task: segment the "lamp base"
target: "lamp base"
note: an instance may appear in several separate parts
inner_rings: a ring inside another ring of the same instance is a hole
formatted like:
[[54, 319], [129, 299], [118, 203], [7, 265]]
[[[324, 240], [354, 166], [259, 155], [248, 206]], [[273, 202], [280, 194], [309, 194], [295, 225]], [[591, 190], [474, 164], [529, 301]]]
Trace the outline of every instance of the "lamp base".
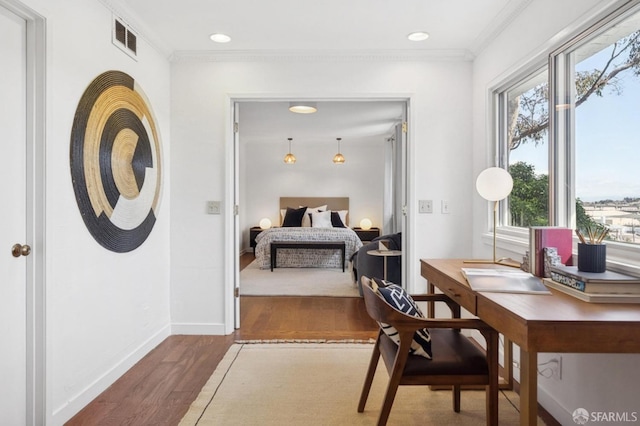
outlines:
[[463, 263], [480, 264], [496, 264], [513, 267], [517, 268], [521, 268], [521, 263], [509, 258], [499, 258], [501, 259], [493, 260], [463, 260]]

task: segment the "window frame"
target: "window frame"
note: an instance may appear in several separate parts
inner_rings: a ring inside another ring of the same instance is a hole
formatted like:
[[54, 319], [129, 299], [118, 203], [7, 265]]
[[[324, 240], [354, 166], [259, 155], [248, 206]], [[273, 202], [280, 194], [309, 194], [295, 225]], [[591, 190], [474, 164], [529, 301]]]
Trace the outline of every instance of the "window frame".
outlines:
[[[490, 89], [493, 140], [496, 141], [494, 160], [494, 164], [504, 168], [508, 168], [508, 156], [506, 120], [507, 108], [506, 101], [508, 91], [532, 76], [547, 69], [549, 96], [549, 126], [548, 131], [549, 191], [549, 225], [554, 226], [575, 227], [576, 216], [575, 203], [575, 130], [575, 108], [567, 107], [575, 99], [574, 72], [575, 67], [574, 52], [580, 47], [590, 42], [604, 31], [640, 11], [640, 0], [635, 0], [624, 5], [599, 18], [585, 29], [552, 50], [546, 57], [532, 63], [509, 76], [506, 80]], [[635, 245], [608, 240], [607, 269], [636, 274], [640, 273], [640, 244]], [[500, 205], [496, 227], [499, 248], [515, 252], [528, 249], [529, 233], [527, 228], [507, 226], [508, 204], [503, 201]]]

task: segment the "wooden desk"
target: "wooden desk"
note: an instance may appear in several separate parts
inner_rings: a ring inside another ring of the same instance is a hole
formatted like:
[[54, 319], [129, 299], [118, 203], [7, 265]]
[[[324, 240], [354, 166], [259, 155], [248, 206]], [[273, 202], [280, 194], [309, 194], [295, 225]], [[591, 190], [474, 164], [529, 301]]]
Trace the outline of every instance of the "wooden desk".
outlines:
[[[542, 352], [594, 353], [640, 353], [640, 304], [595, 304], [582, 301], [553, 289], [551, 295], [475, 292], [470, 289], [460, 270], [464, 265], [461, 259], [422, 259], [421, 264], [421, 274], [428, 282], [428, 288], [431, 293], [436, 287], [453, 299], [462, 307], [477, 316], [520, 347], [520, 425], [537, 425], [537, 353]], [[474, 264], [474, 267], [490, 267], [494, 266]]]

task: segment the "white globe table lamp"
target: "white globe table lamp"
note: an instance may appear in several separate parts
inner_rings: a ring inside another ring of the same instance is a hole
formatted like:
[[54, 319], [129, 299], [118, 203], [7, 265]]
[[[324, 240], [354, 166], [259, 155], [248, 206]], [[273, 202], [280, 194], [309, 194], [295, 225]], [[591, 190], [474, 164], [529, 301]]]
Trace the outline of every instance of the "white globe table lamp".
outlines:
[[486, 200], [494, 202], [493, 215], [493, 261], [468, 261], [471, 263], [503, 263], [504, 259], [496, 259], [496, 230], [498, 203], [509, 196], [513, 188], [513, 180], [511, 176], [505, 169], [497, 167], [490, 167], [481, 172], [478, 176], [476, 182], [476, 189], [480, 196]]
[[259, 227], [264, 230], [267, 229], [271, 228], [272, 224], [271, 220], [267, 218], [262, 218], [259, 223]]

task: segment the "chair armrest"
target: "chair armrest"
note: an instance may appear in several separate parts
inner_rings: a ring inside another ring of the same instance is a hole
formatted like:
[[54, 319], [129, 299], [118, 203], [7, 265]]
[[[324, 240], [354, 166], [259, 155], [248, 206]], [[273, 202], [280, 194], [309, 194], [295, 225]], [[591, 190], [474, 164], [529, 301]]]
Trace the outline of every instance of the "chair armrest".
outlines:
[[446, 295], [441, 293], [437, 293], [435, 294], [421, 294], [411, 295], [414, 301], [419, 302], [442, 302], [446, 303], [449, 308], [453, 317], [456, 312], [458, 317], [460, 313], [460, 308], [459, 304], [454, 301]]
[[424, 328], [441, 328], [462, 329], [493, 330], [492, 328], [480, 319], [472, 318], [428, 318], [410, 317], [405, 315], [406, 318], [390, 323], [398, 330], [411, 330], [415, 331]]
[[394, 321], [390, 324], [398, 331], [401, 340], [407, 339], [411, 340], [416, 330], [424, 328], [431, 329], [442, 328], [459, 330], [466, 329], [477, 330], [484, 338], [488, 348], [497, 353], [497, 331], [480, 319], [470, 318], [435, 319], [429, 318], [410, 317], [405, 315], [406, 320]]
[[416, 301], [442, 301], [451, 300], [449, 297], [442, 293], [436, 293], [432, 294], [411, 294], [411, 297]]

